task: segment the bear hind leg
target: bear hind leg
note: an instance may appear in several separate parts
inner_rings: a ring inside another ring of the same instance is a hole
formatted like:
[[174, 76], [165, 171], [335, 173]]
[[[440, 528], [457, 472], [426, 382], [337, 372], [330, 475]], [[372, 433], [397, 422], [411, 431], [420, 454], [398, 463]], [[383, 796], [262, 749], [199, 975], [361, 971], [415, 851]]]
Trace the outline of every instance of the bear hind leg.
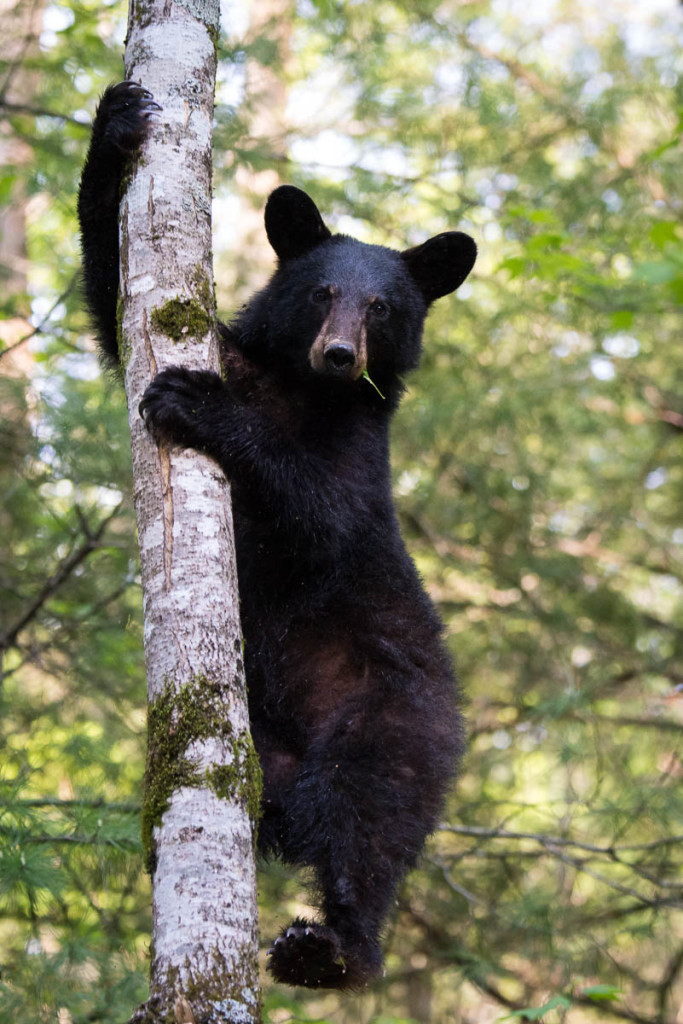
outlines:
[[299, 919], [282, 932], [269, 952], [269, 969], [276, 980], [293, 985], [326, 988], [359, 988], [381, 974], [383, 961], [379, 943], [380, 932], [403, 874], [412, 866], [434, 822], [433, 809], [427, 810], [430, 798], [410, 781], [407, 786], [394, 756], [389, 756], [385, 746], [367, 743], [364, 736], [334, 736], [306, 760], [283, 808], [286, 827], [281, 850], [286, 861], [311, 867], [315, 872], [324, 924]]

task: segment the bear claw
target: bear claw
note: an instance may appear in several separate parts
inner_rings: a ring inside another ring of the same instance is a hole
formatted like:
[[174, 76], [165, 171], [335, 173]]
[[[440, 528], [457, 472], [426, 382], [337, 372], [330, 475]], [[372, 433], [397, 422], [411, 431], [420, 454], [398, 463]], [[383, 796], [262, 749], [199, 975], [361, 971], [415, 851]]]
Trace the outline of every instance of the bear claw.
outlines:
[[124, 155], [133, 153], [143, 142], [150, 129], [150, 123], [156, 119], [162, 108], [147, 89], [137, 83], [127, 80], [109, 88], [104, 93], [96, 118], [96, 122], [103, 133], [104, 139]]
[[339, 938], [333, 930], [325, 926], [297, 921], [276, 938], [268, 952], [268, 969], [278, 981], [293, 985], [301, 985], [314, 988], [338, 988], [343, 986], [346, 969]]
[[298, 919], [276, 938], [268, 952], [267, 969], [277, 982], [314, 988], [343, 989], [358, 989], [382, 974], [382, 958], [378, 943], [366, 940], [343, 946], [340, 936], [334, 929], [319, 923]]

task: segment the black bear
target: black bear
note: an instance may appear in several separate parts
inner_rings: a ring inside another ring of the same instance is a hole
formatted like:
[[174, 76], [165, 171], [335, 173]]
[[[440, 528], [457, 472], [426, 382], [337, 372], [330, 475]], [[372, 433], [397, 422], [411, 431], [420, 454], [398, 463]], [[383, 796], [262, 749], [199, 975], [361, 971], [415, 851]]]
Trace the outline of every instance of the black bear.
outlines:
[[[434, 827], [464, 746], [457, 688], [439, 620], [400, 537], [390, 486], [389, 425], [404, 388], [402, 378], [419, 362], [424, 319], [432, 301], [457, 289], [475, 263], [476, 247], [467, 235], [448, 231], [402, 253], [329, 232], [312, 200], [301, 190], [285, 185], [271, 194], [265, 210], [266, 231], [279, 263], [270, 281], [221, 331], [224, 375], [178, 368], [161, 371], [146, 391], [140, 408], [154, 438], [207, 452], [231, 480], [251, 725], [265, 778], [259, 850], [313, 870], [324, 923], [297, 920], [277, 938], [269, 954], [269, 967], [277, 981], [311, 987], [354, 988], [381, 973], [380, 931], [401, 880]], [[147, 91], [131, 82], [107, 89], [96, 114], [79, 200], [87, 299], [105, 352], [116, 356], [115, 306], [118, 283], [117, 199], [126, 161], [144, 139], [152, 112], [158, 108]]]

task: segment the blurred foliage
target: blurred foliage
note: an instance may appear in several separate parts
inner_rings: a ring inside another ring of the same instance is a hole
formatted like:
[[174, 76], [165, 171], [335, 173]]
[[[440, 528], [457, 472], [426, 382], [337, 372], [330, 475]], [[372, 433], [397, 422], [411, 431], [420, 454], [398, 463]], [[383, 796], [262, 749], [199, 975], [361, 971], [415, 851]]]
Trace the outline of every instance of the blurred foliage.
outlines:
[[[683, 116], [682, 14], [674, 0], [555, 0], [536, 6], [516, 0], [301, 0], [291, 18], [290, 53], [281, 55], [267, 33], [236, 32], [242, 8], [226, 8], [216, 144], [216, 230], [221, 268], [242, 255], [230, 248], [235, 170], [270, 167], [282, 141], [249, 134], [259, 97], [245, 89], [245, 67], [263, 61], [287, 82], [286, 160], [275, 161], [281, 177], [310, 189], [333, 227], [400, 248], [452, 226], [474, 234], [481, 253], [471, 280], [430, 314], [424, 361], [394, 426], [395, 487], [405, 536], [442, 614], [469, 699], [470, 751], [444, 822], [402, 893], [389, 937], [386, 979], [359, 996], [303, 993], [264, 983], [264, 1020], [389, 1024], [541, 1020], [588, 1024], [603, 1019], [675, 1024], [683, 1011], [682, 839], [683, 639], [683, 375], [680, 340], [683, 268], [680, 138]], [[150, 892], [140, 859], [138, 813], [144, 742], [144, 672], [125, 407], [117, 382], [100, 375], [78, 299], [75, 193], [96, 94], [120, 75], [126, 6], [118, 2], [11, 6], [0, 19], [39, 13], [39, 27], [14, 56], [0, 61], [0, 217], [11, 212], [25, 231], [26, 265], [3, 267], [0, 339], [0, 623], [3, 669], [0, 710], [0, 1018], [25, 1022], [120, 1022], [145, 995]], [[264, 869], [260, 885], [263, 946], [307, 899], [299, 876], [275, 863]], [[227, 311], [239, 301], [223, 283], [222, 306]]]

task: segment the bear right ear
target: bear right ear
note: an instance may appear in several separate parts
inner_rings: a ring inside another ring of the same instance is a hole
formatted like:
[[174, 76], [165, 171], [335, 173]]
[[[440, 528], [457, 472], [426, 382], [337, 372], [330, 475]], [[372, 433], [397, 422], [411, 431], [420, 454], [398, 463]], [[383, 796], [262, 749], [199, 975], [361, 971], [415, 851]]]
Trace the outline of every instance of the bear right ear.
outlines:
[[445, 232], [433, 237], [421, 245], [404, 251], [401, 255], [423, 295], [428, 305], [437, 299], [456, 290], [469, 274], [476, 260], [477, 248], [473, 238], [461, 232]]
[[303, 191], [291, 185], [285, 185], [278, 188], [270, 195], [265, 208], [265, 226], [268, 239], [278, 258], [282, 262], [302, 255], [332, 236], [325, 224], [313, 200]]

